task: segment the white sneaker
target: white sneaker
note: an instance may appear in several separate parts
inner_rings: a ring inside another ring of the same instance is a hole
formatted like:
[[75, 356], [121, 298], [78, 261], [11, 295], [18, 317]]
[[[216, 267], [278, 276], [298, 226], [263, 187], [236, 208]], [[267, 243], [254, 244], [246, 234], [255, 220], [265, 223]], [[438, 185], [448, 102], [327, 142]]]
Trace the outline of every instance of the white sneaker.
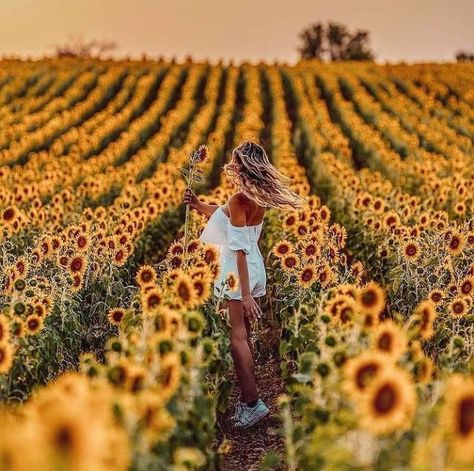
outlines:
[[270, 412], [269, 408], [266, 405], [261, 399], [258, 399], [257, 403], [254, 407], [250, 407], [244, 403], [240, 414], [235, 423], [235, 427], [244, 429], [249, 427], [255, 424], [267, 416]]
[[236, 421], [236, 420], [238, 421], [243, 409], [243, 406], [246, 405], [245, 402], [243, 402], [239, 399], [235, 408], [234, 414], [231, 416], [231, 420]]

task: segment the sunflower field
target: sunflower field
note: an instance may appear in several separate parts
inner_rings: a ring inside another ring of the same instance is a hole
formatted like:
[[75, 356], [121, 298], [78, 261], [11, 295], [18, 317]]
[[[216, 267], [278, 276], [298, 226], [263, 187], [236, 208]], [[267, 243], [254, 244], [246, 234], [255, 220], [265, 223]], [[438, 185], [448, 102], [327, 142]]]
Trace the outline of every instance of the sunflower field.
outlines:
[[182, 171], [195, 149], [203, 150], [194, 190], [206, 203], [223, 204], [235, 190], [221, 170], [233, 147], [248, 137], [262, 143], [275, 167], [292, 178], [292, 189], [308, 198], [302, 210], [267, 211], [260, 244], [267, 266], [267, 294], [262, 305], [265, 315], [256, 330], [268, 327], [277, 334], [273, 347], [283, 388], [271, 408], [279, 423], [274, 432], [282, 446], [260, 451], [258, 462], [240, 469], [331, 470], [469, 470], [474, 468], [474, 70], [473, 64], [380, 65], [365, 63], [235, 64], [68, 58], [31, 61], [4, 59], [0, 68], [0, 470], [189, 470], [238, 469], [221, 464], [232, 445], [219, 419], [230, 406], [234, 388], [226, 312], [212, 292], [212, 284], [220, 269], [217, 249], [198, 240], [207, 219], [193, 211], [187, 233], [182, 199], [186, 184]]

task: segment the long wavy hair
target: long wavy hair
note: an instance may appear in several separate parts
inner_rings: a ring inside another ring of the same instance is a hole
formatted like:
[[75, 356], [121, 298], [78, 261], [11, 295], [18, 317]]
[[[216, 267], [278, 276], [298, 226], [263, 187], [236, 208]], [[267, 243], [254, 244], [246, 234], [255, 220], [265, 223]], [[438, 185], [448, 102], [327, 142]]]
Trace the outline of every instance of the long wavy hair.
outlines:
[[271, 163], [263, 147], [251, 140], [246, 140], [233, 149], [231, 160], [222, 167], [224, 171], [232, 183], [239, 187], [239, 190], [249, 198], [255, 201], [262, 206], [269, 206], [277, 208], [284, 208], [289, 206], [295, 209], [300, 208], [306, 200], [306, 198], [296, 193], [289, 188], [290, 178], [277, 170]]

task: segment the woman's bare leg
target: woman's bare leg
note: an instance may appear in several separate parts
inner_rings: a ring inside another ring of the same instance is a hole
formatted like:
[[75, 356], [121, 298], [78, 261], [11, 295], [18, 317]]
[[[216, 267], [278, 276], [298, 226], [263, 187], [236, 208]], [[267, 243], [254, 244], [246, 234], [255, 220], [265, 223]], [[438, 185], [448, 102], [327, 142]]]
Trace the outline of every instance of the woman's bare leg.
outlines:
[[251, 338], [251, 325], [249, 319], [245, 316], [244, 315], [245, 329], [246, 327], [247, 337], [247, 342], [249, 346], [249, 348], [251, 352], [254, 363], [255, 365], [255, 354], [253, 344]]
[[256, 400], [258, 396], [256, 385], [255, 370], [254, 360], [251, 347], [249, 345], [248, 334], [245, 322], [242, 303], [240, 300], [228, 300], [229, 313], [231, 328], [230, 338], [231, 340], [231, 352], [234, 360], [234, 364], [241, 388], [241, 399], [245, 402], [250, 402]]

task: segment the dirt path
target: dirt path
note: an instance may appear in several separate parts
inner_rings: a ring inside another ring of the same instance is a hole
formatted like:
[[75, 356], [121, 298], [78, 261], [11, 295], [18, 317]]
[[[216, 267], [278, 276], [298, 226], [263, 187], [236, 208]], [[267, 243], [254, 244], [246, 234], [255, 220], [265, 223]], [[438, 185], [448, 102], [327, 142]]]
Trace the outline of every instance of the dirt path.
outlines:
[[272, 451], [280, 455], [280, 466], [272, 469], [279, 470], [285, 470], [283, 462], [284, 450], [284, 442], [280, 435], [281, 421], [278, 415], [276, 401], [277, 397], [284, 392], [284, 384], [280, 375], [280, 362], [278, 350], [280, 331], [278, 327], [272, 328], [272, 324], [268, 317], [268, 312], [266, 312], [261, 327], [254, 342], [256, 357], [256, 372], [259, 392], [261, 397], [270, 409], [270, 415], [254, 426], [246, 430], [238, 430], [234, 428], [230, 419], [232, 415], [240, 393], [237, 377], [233, 371], [230, 373], [234, 384], [229, 407], [225, 414], [218, 413], [218, 423], [220, 430], [215, 447], [216, 454], [220, 446], [227, 450], [223, 453], [217, 453], [217, 470], [222, 471], [249, 471], [258, 470], [261, 462], [267, 452]]

